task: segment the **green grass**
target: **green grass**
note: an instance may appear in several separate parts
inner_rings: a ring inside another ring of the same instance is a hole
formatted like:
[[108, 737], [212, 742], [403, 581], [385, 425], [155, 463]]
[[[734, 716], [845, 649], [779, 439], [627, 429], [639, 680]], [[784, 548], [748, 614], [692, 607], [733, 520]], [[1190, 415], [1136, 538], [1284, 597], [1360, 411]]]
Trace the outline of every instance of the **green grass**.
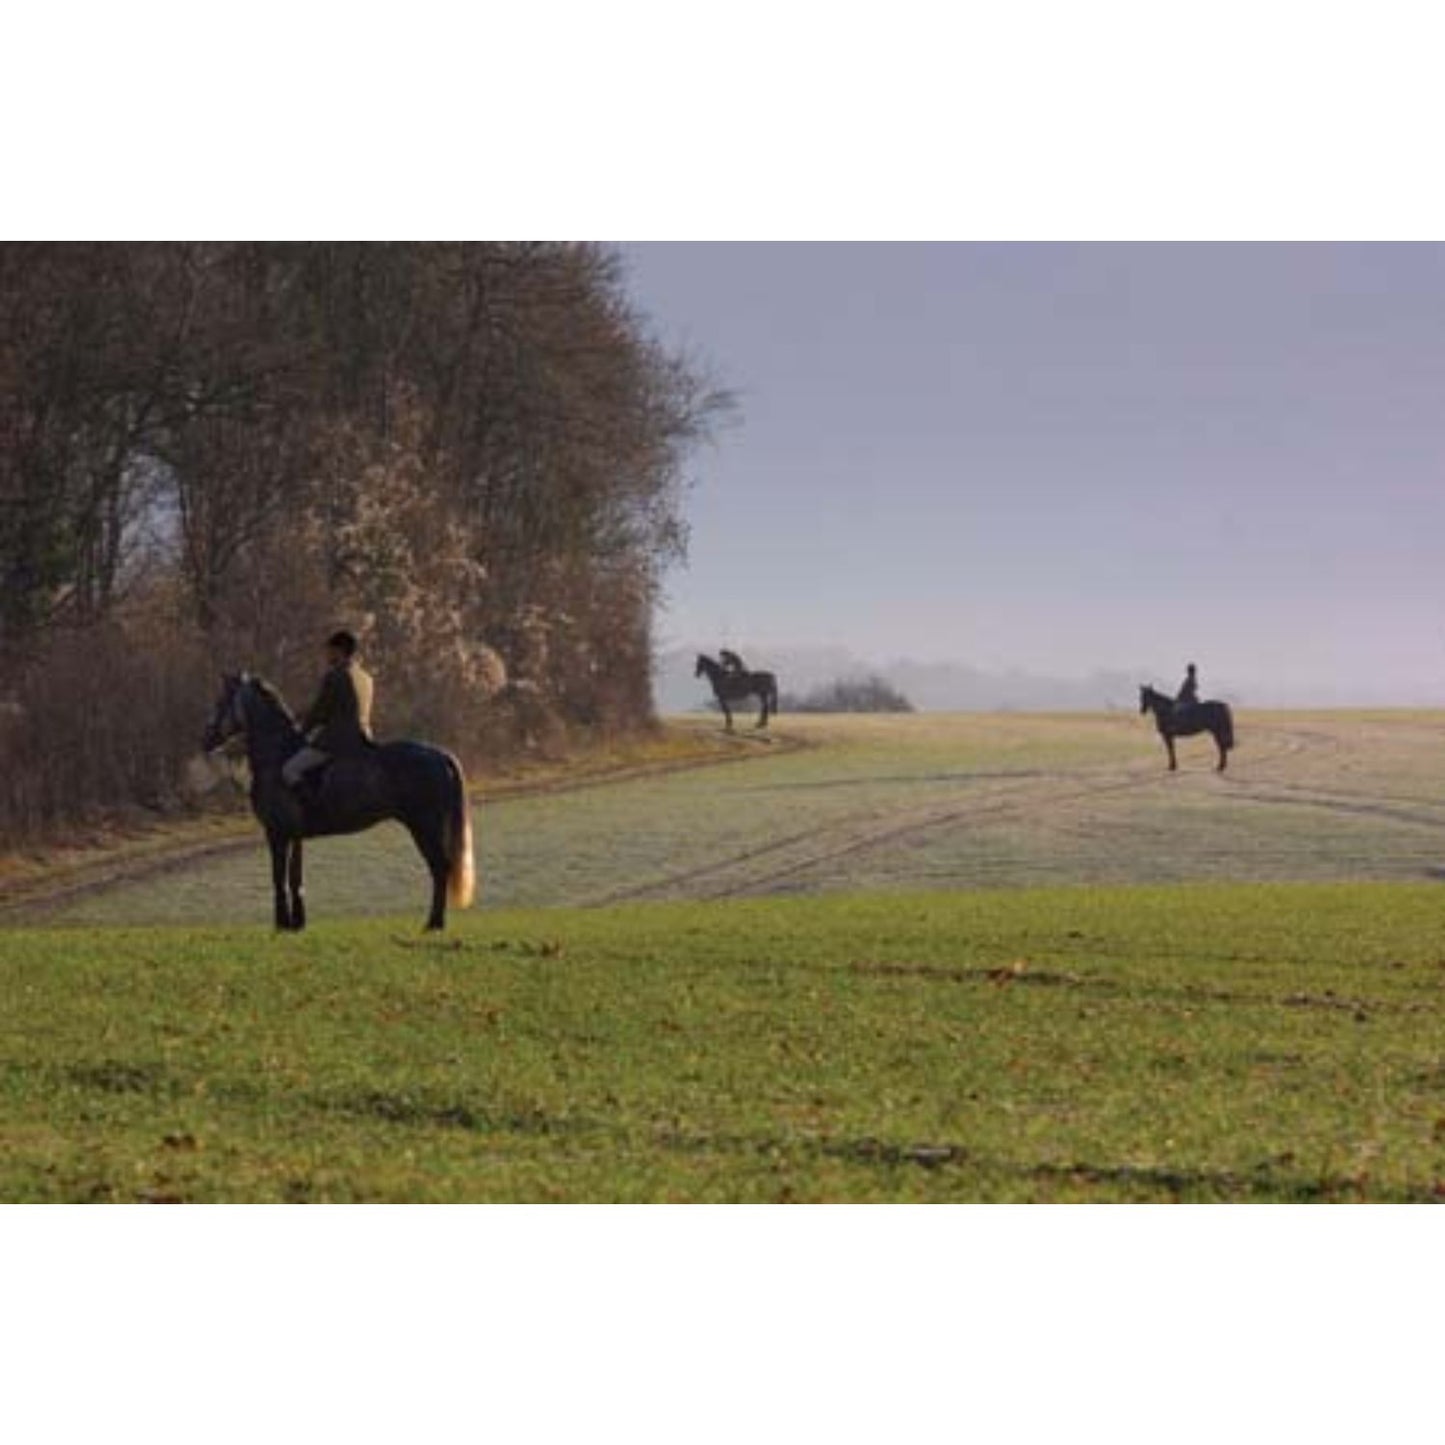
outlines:
[[303, 937], [277, 937], [260, 926], [22, 930], [0, 937], [0, 1198], [7, 1200], [1431, 1200], [1445, 1184], [1445, 894], [1426, 884], [1201, 886], [869, 894], [470, 914], [440, 943], [417, 935], [414, 918], [323, 923]]
[[[312, 931], [300, 938], [272, 936], [264, 850], [255, 846], [60, 896], [67, 874], [31, 929], [0, 932], [0, 1199], [752, 1200], [935, 1199], [1433, 1200], [1445, 1187], [1445, 786], [1436, 716], [1409, 713], [1244, 715], [1231, 772], [1212, 774], [1206, 746], [1185, 744], [1176, 776], [1138, 716], [785, 719], [778, 726], [800, 749], [737, 741], [740, 763], [689, 771], [642, 769], [597, 787], [483, 798], [476, 826], [484, 908], [453, 918], [454, 935], [423, 941], [424, 870], [397, 828], [307, 849]], [[697, 725], [669, 746], [711, 757], [716, 730]]]

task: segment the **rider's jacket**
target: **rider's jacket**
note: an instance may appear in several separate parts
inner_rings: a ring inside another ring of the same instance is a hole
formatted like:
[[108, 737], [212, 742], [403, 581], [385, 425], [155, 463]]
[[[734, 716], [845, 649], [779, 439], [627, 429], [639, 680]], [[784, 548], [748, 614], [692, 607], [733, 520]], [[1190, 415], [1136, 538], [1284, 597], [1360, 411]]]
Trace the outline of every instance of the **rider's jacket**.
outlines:
[[369, 674], [354, 661], [330, 667], [324, 676], [318, 696], [300, 724], [311, 745], [333, 756], [355, 755], [365, 750], [372, 740], [370, 718], [373, 695], [373, 682]]

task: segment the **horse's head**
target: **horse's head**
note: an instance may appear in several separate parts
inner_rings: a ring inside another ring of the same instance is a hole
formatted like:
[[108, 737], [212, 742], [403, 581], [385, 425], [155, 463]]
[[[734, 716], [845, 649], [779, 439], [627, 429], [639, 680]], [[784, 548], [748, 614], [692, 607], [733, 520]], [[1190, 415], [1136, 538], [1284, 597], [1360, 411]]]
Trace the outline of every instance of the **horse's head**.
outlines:
[[245, 691], [250, 680], [245, 673], [223, 675], [221, 688], [212, 717], [203, 734], [202, 749], [206, 752], [215, 751], [231, 738], [244, 731], [246, 726]]
[[1151, 698], [1153, 694], [1153, 689], [1146, 685], [1141, 685], [1140, 690], [1140, 715], [1145, 714], [1149, 712]]
[[702, 654], [697, 655], [694, 674], [695, 678], [704, 676], [708, 671], [708, 667], [709, 659]]

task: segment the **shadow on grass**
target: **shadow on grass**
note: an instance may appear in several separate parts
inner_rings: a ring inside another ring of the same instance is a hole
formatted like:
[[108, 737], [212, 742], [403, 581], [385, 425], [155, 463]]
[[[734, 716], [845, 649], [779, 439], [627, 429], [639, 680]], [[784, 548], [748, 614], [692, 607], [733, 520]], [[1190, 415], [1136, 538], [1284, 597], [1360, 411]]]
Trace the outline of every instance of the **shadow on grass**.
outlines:
[[608, 1121], [561, 1115], [554, 1116], [537, 1109], [494, 1110], [465, 1101], [444, 1100], [408, 1092], [364, 1091], [336, 1095], [314, 1096], [307, 1102], [321, 1112], [362, 1120], [372, 1119], [405, 1126], [462, 1130], [483, 1134], [546, 1136], [618, 1134], [616, 1125]]
[[99, 1062], [60, 1066], [50, 1071], [54, 1076], [73, 1087], [116, 1095], [131, 1094], [171, 1097], [180, 1091], [178, 1082], [161, 1063], [132, 1063], [114, 1060], [104, 1060]]
[[[620, 1156], [681, 1155], [715, 1158], [725, 1171], [728, 1158], [744, 1164], [761, 1160], [802, 1170], [821, 1161], [840, 1163], [885, 1187], [904, 1186], [909, 1175], [920, 1171], [935, 1178], [930, 1189], [954, 1201], [1003, 1194], [1023, 1199], [1099, 1191], [1113, 1198], [1175, 1202], [1441, 1202], [1436, 1182], [1374, 1180], [1367, 1174], [1294, 1169], [1292, 1156], [1264, 1159], [1247, 1170], [1086, 1159], [1027, 1160], [985, 1153], [968, 1144], [951, 1140], [711, 1131], [640, 1119], [632, 1123], [613, 1115], [560, 1112], [426, 1090], [353, 1089], [336, 1092], [292, 1093], [249, 1081], [232, 1080], [209, 1090], [213, 1103], [283, 1112], [294, 1119], [305, 1112], [394, 1127], [463, 1132], [480, 1138], [527, 1138], [605, 1148]], [[170, 1100], [186, 1092], [184, 1078], [159, 1063], [100, 1060], [54, 1067], [45, 1071], [68, 1086], [105, 1094]], [[153, 1198], [157, 1202], [179, 1196], [169, 1181], [139, 1196], [110, 1178], [71, 1179], [61, 1193], [71, 1199]], [[159, 1141], [166, 1153], [184, 1153], [197, 1145], [190, 1134], [172, 1132]], [[851, 1197], [847, 1186], [835, 1190], [837, 1198]], [[290, 1198], [309, 1197], [299, 1188]], [[334, 1180], [326, 1197], [337, 1196]]]
[[[1433, 1001], [1373, 998], [1340, 994], [1328, 989], [1318, 993], [1296, 991], [1285, 995], [1214, 987], [1209, 985], [1108, 978], [1098, 974], [1040, 967], [1022, 959], [992, 967], [963, 967], [892, 961], [859, 961], [844, 965], [849, 973], [862, 978], [906, 978], [941, 984], [989, 984], [995, 986], [1056, 987], [1112, 996], [1124, 1002], [1150, 1004], [1201, 1004], [1315, 1010], [1350, 1014], [1356, 1022], [1368, 1022], [1371, 1014], [1414, 1015], [1440, 1012], [1441, 1005]], [[756, 966], [825, 975], [837, 971], [838, 965], [765, 961]]]
[[630, 1128], [608, 1117], [550, 1114], [538, 1108], [494, 1110], [467, 1102], [403, 1093], [369, 1091], [318, 1098], [311, 1102], [325, 1112], [407, 1126], [465, 1130], [477, 1134], [592, 1140], [617, 1150], [760, 1159], [806, 1166], [810, 1161], [829, 1160], [897, 1177], [913, 1170], [955, 1177], [954, 1197], [967, 1198], [971, 1185], [982, 1194], [986, 1185], [1020, 1186], [1025, 1196], [1034, 1189], [1108, 1189], [1136, 1199], [1161, 1201], [1318, 1203], [1333, 1202], [1436, 1202], [1434, 1186], [1378, 1185], [1363, 1175], [1287, 1173], [1266, 1160], [1250, 1171], [1078, 1161], [1034, 1163], [984, 1155], [961, 1143], [819, 1136], [794, 1137]]

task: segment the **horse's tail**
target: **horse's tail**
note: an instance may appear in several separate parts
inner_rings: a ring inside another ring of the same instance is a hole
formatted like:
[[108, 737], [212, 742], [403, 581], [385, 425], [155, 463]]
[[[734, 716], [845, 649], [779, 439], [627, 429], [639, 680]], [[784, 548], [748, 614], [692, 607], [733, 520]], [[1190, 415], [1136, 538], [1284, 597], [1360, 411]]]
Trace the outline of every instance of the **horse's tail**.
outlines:
[[1220, 745], [1226, 750], [1232, 750], [1235, 746], [1235, 739], [1232, 712], [1228, 704], [1221, 702], [1220, 727]]
[[449, 808], [447, 822], [447, 844], [448, 866], [447, 894], [449, 904], [458, 908], [470, 907], [474, 899], [475, 885], [472, 833], [464, 773], [458, 759], [448, 754], [450, 781]]

